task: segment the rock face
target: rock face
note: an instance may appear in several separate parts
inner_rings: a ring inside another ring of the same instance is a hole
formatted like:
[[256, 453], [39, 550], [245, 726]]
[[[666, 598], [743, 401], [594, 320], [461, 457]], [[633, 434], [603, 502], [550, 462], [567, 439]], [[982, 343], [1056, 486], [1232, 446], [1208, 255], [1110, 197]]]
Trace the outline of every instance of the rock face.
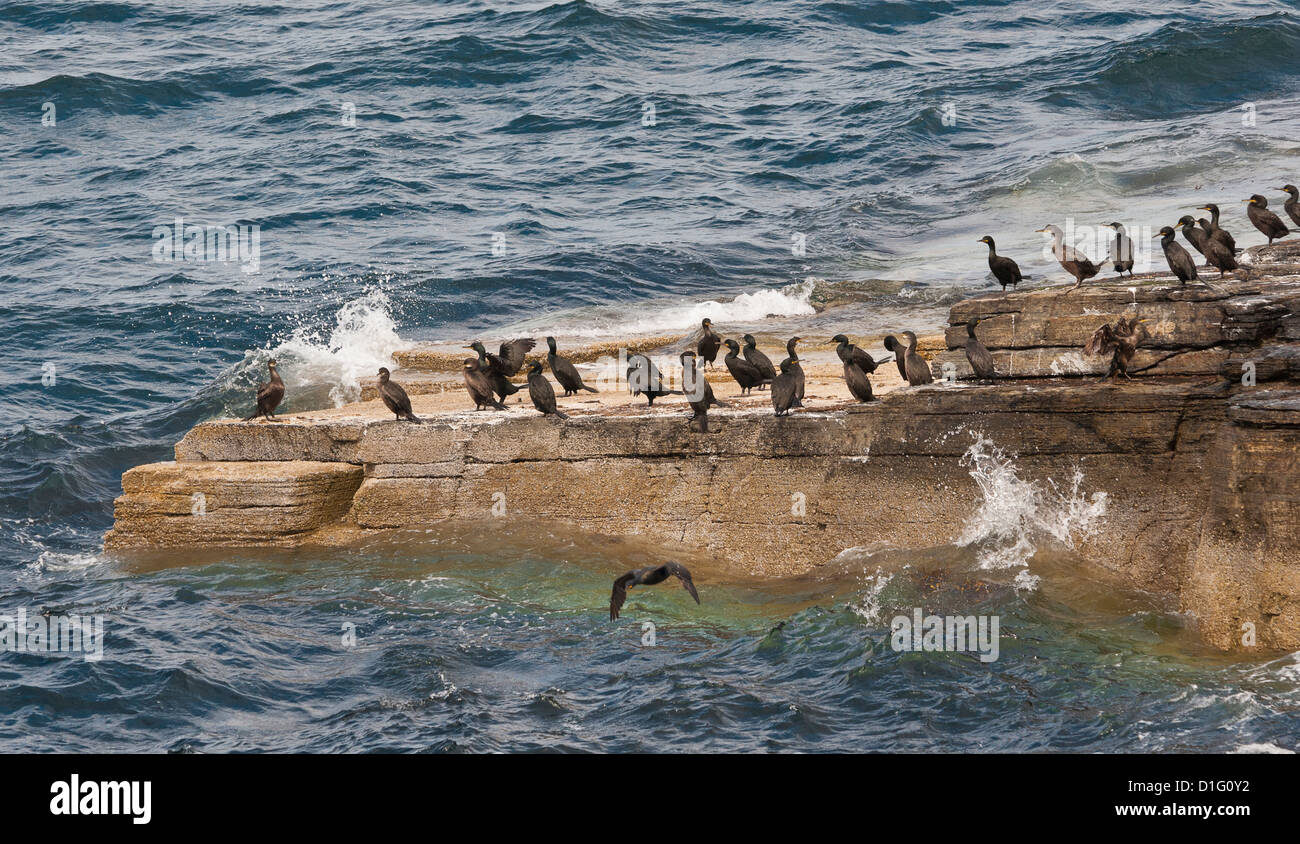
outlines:
[[[1206, 640], [1221, 648], [1244, 647], [1242, 625], [1252, 625], [1260, 647], [1300, 649], [1300, 366], [1300, 275], [1261, 276], [1261, 267], [1290, 272], [1282, 246], [1254, 253], [1257, 274], [1252, 279], [1184, 287], [1144, 278], [1062, 292], [1042, 289], [968, 300], [953, 308], [946, 350], [932, 355], [935, 375], [954, 379], [919, 389], [899, 388], [892, 363], [872, 375], [881, 398], [867, 405], [850, 401], [835, 362], [809, 357], [807, 410], [777, 420], [761, 394], [742, 399], [725, 371], [710, 374], [715, 391], [734, 408], [710, 413], [711, 434], [692, 434], [679, 396], [653, 407], [609, 394], [560, 400], [573, 417], [564, 424], [516, 404], [507, 413], [448, 412], [444, 392], [412, 395], [423, 425], [395, 422], [377, 402], [288, 417], [278, 423], [214, 421], [193, 428], [176, 447], [176, 461], [127, 472], [106, 547], [306, 542], [453, 520], [480, 523], [527, 514], [552, 526], [613, 535], [638, 535], [722, 558], [759, 575], [807, 572], [848, 548], [878, 543], [912, 549], [955, 543], [983, 496], [963, 455], [981, 439], [1014, 455], [1015, 472], [1029, 484], [1067, 483], [1081, 472], [1083, 494], [1105, 493], [1106, 517], [1077, 547], [1080, 553], [1125, 575], [1142, 588], [1167, 594], [1200, 620]], [[1134, 365], [1148, 369], [1131, 382], [1101, 382], [1108, 360], [1084, 358], [1079, 349], [1098, 326], [1132, 311], [1147, 319], [1152, 335]], [[978, 332], [1006, 380], [984, 385], [963, 380], [965, 321], [982, 317]], [[193, 515], [194, 493], [205, 496], [206, 516]], [[423, 373], [403, 368], [394, 378], [414, 382]]]

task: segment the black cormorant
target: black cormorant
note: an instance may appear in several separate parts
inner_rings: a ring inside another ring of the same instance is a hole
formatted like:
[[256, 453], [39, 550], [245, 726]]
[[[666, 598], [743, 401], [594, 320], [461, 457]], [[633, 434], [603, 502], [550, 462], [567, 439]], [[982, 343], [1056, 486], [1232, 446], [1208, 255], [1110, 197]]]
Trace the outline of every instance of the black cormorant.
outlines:
[[666, 395], [681, 394], [679, 390], [666, 389], [661, 374], [650, 359], [642, 354], [634, 354], [628, 358], [627, 380], [632, 396], [645, 395], [651, 408], [655, 399]]
[[770, 379], [765, 379], [757, 367], [740, 357], [740, 345], [733, 339], [726, 339], [725, 344], [729, 350], [724, 359], [724, 363], [732, 376], [741, 388], [741, 394], [746, 395], [755, 387], [770, 383]]
[[610, 601], [610, 619], [616, 621], [625, 602], [628, 589], [638, 585], [657, 585], [671, 576], [675, 576], [682, 582], [683, 588], [700, 604], [699, 596], [689, 571], [682, 565], [674, 561], [670, 561], [661, 566], [641, 568], [625, 573], [614, 581]]
[[1053, 239], [1053, 252], [1062, 267], [1075, 278], [1075, 283], [1071, 289], [1077, 289], [1083, 281], [1098, 274], [1100, 268], [1072, 246], [1064, 245], [1064, 232], [1058, 227], [1053, 224], [1036, 231], [1049, 233]]
[[996, 378], [993, 358], [988, 349], [977, 339], [975, 330], [978, 323], [978, 319], [972, 318], [967, 323], [968, 336], [965, 342], [965, 352], [969, 362], [977, 378], [986, 380]]
[[522, 338], [500, 344], [498, 355], [488, 353], [481, 341], [475, 341], [467, 347], [477, 352], [479, 356], [479, 369], [487, 373], [492, 382], [494, 392], [502, 399], [519, 391], [519, 387], [510, 382], [509, 378], [517, 373], [522, 366], [526, 355], [536, 344], [532, 338]]
[[1185, 215], [1179, 219], [1175, 228], [1180, 228], [1185, 238], [1200, 254], [1204, 255], [1206, 248], [1205, 244], [1210, 239], [1207, 231], [1197, 227], [1196, 221], [1189, 215]]
[[595, 388], [585, 385], [580, 374], [574, 365], [565, 358], [557, 354], [556, 339], [549, 335], [546, 339], [549, 349], [547, 357], [548, 364], [557, 381], [563, 388], [565, 397], [575, 395], [580, 389], [595, 393], [599, 392]]
[[705, 318], [702, 322], [703, 335], [697, 345], [697, 351], [699, 358], [703, 360], [705, 369], [715, 364], [717, 354], [722, 344], [722, 337], [712, 331], [712, 324], [710, 318]]
[[1202, 243], [1203, 247], [1202, 253], [1206, 260], [1207, 264], [1214, 267], [1220, 271], [1220, 279], [1226, 271], [1235, 271], [1239, 269], [1239, 265], [1230, 249], [1220, 241], [1212, 238], [1196, 228], [1190, 221], [1190, 217], [1184, 217], [1179, 224], [1185, 235], [1190, 231], [1196, 231], [1203, 236]]
[[277, 362], [273, 359], [268, 361], [269, 381], [259, 383], [256, 393], [256, 411], [243, 421], [250, 421], [259, 416], [274, 420], [274, 411], [282, 400], [285, 394], [285, 386], [278, 373]]
[[1084, 348], [1084, 354], [1091, 355], [1113, 353], [1111, 364], [1106, 379], [1119, 374], [1131, 380], [1128, 371], [1139, 343], [1148, 336], [1144, 324], [1147, 320], [1139, 320], [1135, 315], [1128, 318], [1120, 318], [1114, 325], [1104, 324], [1096, 330]]
[[1124, 226], [1118, 222], [1110, 222], [1107, 226], [1115, 231], [1115, 238], [1112, 249], [1111, 260], [1118, 274], [1121, 276], [1127, 271], [1131, 277], [1134, 264], [1132, 239], [1126, 234]]
[[537, 360], [530, 364], [527, 376], [527, 380], [530, 396], [536, 409], [544, 415], [553, 415], [562, 420], [569, 419], [568, 415], [557, 409], [555, 392], [549, 382], [544, 376], [542, 364]]
[[1248, 216], [1257, 229], [1267, 237], [1270, 245], [1276, 239], [1289, 235], [1289, 230], [1277, 214], [1267, 209], [1268, 199], [1262, 195], [1256, 194], [1242, 201], [1248, 203], [1247, 212]]
[[903, 331], [903, 336], [908, 344], [906, 348], [905, 359], [906, 378], [910, 385], [915, 386], [933, 382], [933, 376], [929, 364], [917, 351], [917, 338], [913, 331]]
[[802, 407], [802, 400], [805, 395], [805, 376], [795, 349], [797, 343], [802, 339], [796, 336], [787, 341], [787, 360], [791, 365], [789, 370], [796, 378], [796, 401], [794, 406]]
[[775, 413], [778, 417], [787, 415], [792, 407], [803, 407], [798, 399], [797, 392], [798, 385], [796, 372], [799, 368], [799, 363], [788, 358], [780, 364], [781, 372], [771, 383], [770, 397]]
[[1196, 266], [1188, 251], [1175, 241], [1175, 230], [1171, 227], [1165, 225], [1155, 237], [1161, 239], [1161, 245], [1171, 272], [1184, 284], [1190, 280], [1196, 280], [1198, 276]]
[[1201, 225], [1205, 228], [1211, 238], [1218, 240], [1235, 254], [1237, 250], [1235, 240], [1231, 234], [1220, 226], [1220, 210], [1216, 204], [1211, 203], [1200, 207], [1196, 210], [1205, 210], [1211, 212], [1211, 218], [1207, 225], [1205, 221], [1201, 221]]
[[463, 377], [469, 395], [476, 405], [476, 410], [481, 410], [485, 407], [491, 407], [497, 410], [507, 410], [506, 406], [494, 397], [494, 382], [492, 377], [481, 368], [480, 359], [472, 358], [466, 358], [463, 365]]
[[1288, 184], [1279, 189], [1287, 193], [1289, 197], [1284, 204], [1284, 209], [1296, 226], [1300, 228], [1300, 189], [1292, 184]]
[[404, 419], [416, 423], [422, 422], [413, 413], [409, 397], [405, 390], [398, 384], [390, 380], [390, 371], [384, 367], [378, 369], [379, 383], [379, 394], [387, 408], [394, 413], [399, 421]]
[[836, 351], [842, 363], [851, 363], [859, 367], [865, 375], [875, 371], [878, 364], [869, 353], [850, 343], [846, 335], [838, 334], [831, 339], [832, 343], [838, 344]]
[[709, 433], [707, 413], [710, 406], [729, 407], [726, 403], [717, 400], [711, 386], [698, 366], [697, 354], [688, 350], [682, 353], [680, 357], [683, 369], [682, 385], [684, 394], [693, 412], [689, 426], [701, 433]]
[[1001, 285], [1003, 293], [1009, 283], [1014, 289], [1023, 278], [1017, 263], [1013, 259], [997, 255], [994, 239], [990, 236], [984, 236], [978, 242], [987, 244], [989, 252], [988, 257], [988, 262], [990, 269], [994, 276]]
[[871, 402], [874, 398], [871, 383], [868, 375], [857, 365], [850, 361], [845, 361], [843, 365], [843, 373], [846, 384], [852, 396], [860, 402]]
[[905, 365], [906, 347], [901, 343], [892, 335], [887, 335], [882, 342], [883, 346], [894, 354], [894, 358], [901, 378], [905, 381], [907, 380]]
[[764, 379], [775, 379], [776, 371], [770, 359], [757, 348], [755, 338], [750, 334], [745, 334], [743, 338], [745, 345], [742, 353], [747, 361], [758, 368]]

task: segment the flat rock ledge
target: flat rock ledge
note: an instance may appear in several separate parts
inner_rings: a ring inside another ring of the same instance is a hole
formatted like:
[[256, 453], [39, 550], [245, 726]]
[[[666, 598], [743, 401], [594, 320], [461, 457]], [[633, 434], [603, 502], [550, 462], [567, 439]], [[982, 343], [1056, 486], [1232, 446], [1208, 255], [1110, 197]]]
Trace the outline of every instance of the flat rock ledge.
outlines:
[[[957, 542], [982, 497], [964, 455], [978, 439], [1006, 451], [1022, 480], [1066, 486], [1081, 471], [1083, 493], [1105, 493], [1107, 509], [1099, 529], [1076, 542], [1078, 554], [1122, 574], [1139, 588], [1163, 594], [1195, 619], [1206, 642], [1225, 650], [1255, 648], [1300, 650], [1300, 268], [1291, 263], [1300, 249], [1283, 244], [1251, 250], [1253, 278], [1184, 286], [1156, 276], [1099, 283], [1069, 293], [1050, 287], [966, 300], [953, 307], [945, 342], [930, 357], [940, 383], [921, 388], [900, 387], [892, 362], [872, 376], [880, 399], [867, 405], [850, 401], [834, 359], [809, 355], [807, 409], [777, 420], [761, 394], [742, 399], [724, 369], [709, 374], [716, 392], [734, 407], [710, 414], [711, 434], [692, 433], [679, 396], [647, 409], [643, 400], [608, 394], [560, 400], [572, 418], [562, 424], [516, 402], [507, 413], [466, 411], [440, 356], [425, 370], [402, 368], [393, 378], [438, 384], [412, 398], [423, 425], [395, 422], [377, 401], [284, 416], [280, 422], [208, 421], [192, 429], [176, 447], [174, 460], [127, 471], [105, 548], [334, 543], [441, 522], [493, 523], [523, 514], [597, 534], [644, 537], [670, 550], [711, 556], [760, 576], [806, 573], [854, 547], [928, 548]], [[1153, 334], [1136, 364], [1147, 369], [1130, 382], [1102, 382], [1106, 360], [1084, 358], [1079, 350], [1097, 326], [1129, 312], [1146, 318]], [[969, 318], [981, 318], [978, 334], [993, 353], [1001, 379], [988, 385], [973, 383], [961, 348]], [[829, 338], [806, 338], [809, 349]]]

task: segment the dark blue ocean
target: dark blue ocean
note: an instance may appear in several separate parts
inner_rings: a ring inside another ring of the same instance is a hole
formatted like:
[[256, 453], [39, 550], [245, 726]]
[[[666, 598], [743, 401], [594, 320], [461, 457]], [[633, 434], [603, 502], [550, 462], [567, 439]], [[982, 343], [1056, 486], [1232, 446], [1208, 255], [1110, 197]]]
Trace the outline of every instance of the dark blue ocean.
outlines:
[[[699, 608], [674, 587], [634, 591], [624, 621], [611, 625], [605, 608], [614, 575], [655, 559], [647, 551], [519, 521], [508, 531], [447, 531], [333, 551], [168, 552], [126, 559], [102, 552], [123, 470], [163, 458], [194, 423], [245, 411], [262, 361], [275, 353], [290, 382], [289, 411], [355, 399], [358, 381], [411, 341], [504, 337], [521, 327], [568, 337], [690, 330], [705, 312], [757, 326], [814, 312], [818, 284], [852, 282], [861, 295], [849, 334], [886, 326], [935, 329], [953, 300], [994, 288], [978, 238], [988, 233], [1037, 280], [1059, 280], [1034, 230], [1067, 219], [1165, 225], [1207, 200], [1240, 214], [1239, 199], [1300, 178], [1300, 3], [1267, 1], [1170, 4], [1002, 0], [898, 2], [404, 2], [0, 2], [0, 613], [102, 615], [104, 655], [0, 652], [0, 751], [512, 751], [516, 750], [1295, 751], [1300, 745], [1300, 654], [1226, 658], [1199, 648], [1189, 620], [1150, 596], [1113, 588], [1074, 555], [1060, 523], [1101, 490], [1035, 498], [1029, 515], [995, 496], [1021, 488], [1012, 454], [973, 454], [992, 496], [966, 518], [969, 543], [917, 553], [859, 548], [816, 577], [766, 582], [701, 575]], [[889, 618], [924, 601], [1002, 618], [1000, 659], [891, 650]], [[157, 228], [186, 224], [257, 226], [257, 261], [157, 261]], [[935, 565], [988, 580], [981, 597], [928, 588], [915, 572]], [[656, 645], [641, 644], [645, 619], [657, 624]], [[1263, 240], [1237, 223], [1244, 246]], [[988, 554], [1017, 563], [987, 569]]]

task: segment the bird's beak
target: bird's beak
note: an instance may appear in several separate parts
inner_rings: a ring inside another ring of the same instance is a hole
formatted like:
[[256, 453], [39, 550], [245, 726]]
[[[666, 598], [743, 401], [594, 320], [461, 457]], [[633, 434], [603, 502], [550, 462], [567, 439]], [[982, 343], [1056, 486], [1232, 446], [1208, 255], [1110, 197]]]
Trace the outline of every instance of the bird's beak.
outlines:
[[1197, 210], [1203, 210], [1210, 211], [1210, 208], [1206, 206], [1201, 206], [1194, 209]]
[[1034, 231], [1036, 231], [1036, 233], [1046, 232], [1048, 230], [1044, 227]]
[[1164, 236], [1160, 233], [1155, 234], [1152, 239], [1159, 239], [1163, 237]]
[[1248, 203], [1252, 204], [1256, 201], [1253, 198], [1251, 199], [1242, 200], [1243, 203]]

